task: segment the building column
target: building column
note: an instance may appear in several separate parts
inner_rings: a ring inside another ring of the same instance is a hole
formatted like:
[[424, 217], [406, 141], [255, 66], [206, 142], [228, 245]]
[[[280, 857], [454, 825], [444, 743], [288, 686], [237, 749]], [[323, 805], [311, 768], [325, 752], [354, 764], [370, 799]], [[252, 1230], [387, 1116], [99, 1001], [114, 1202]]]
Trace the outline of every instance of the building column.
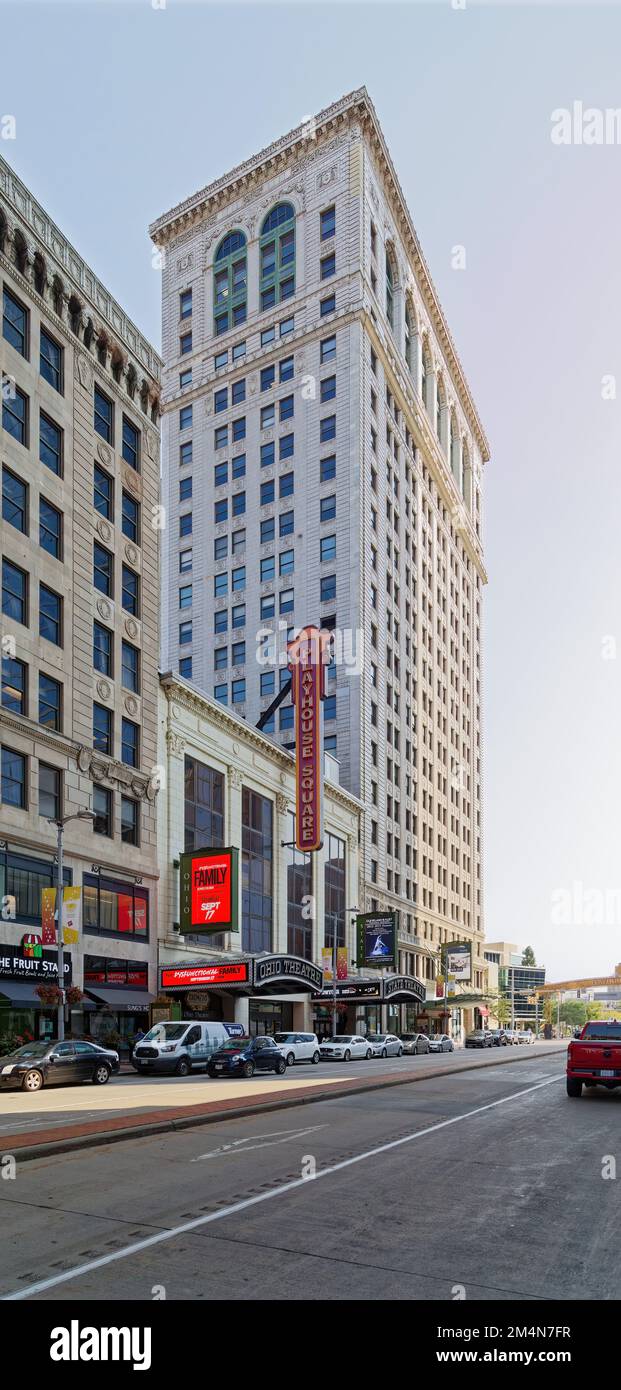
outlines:
[[288, 940], [287, 925], [287, 852], [281, 845], [288, 840], [288, 824], [287, 815], [289, 804], [286, 796], [280, 793], [275, 797], [274, 810], [274, 879], [273, 884], [274, 896], [272, 949], [275, 953], [284, 955], [287, 951]]
[[238, 951], [242, 950], [242, 890], [241, 886], [242, 872], [242, 773], [235, 765], [228, 765], [227, 770], [227, 803], [225, 809], [225, 845], [238, 848], [239, 875], [238, 890], [238, 932], [230, 932], [226, 934], [225, 944], [227, 950]]
[[234, 1022], [241, 1024], [244, 1028], [245, 1035], [248, 1035], [249, 1029], [249, 997], [235, 995], [234, 1000]]

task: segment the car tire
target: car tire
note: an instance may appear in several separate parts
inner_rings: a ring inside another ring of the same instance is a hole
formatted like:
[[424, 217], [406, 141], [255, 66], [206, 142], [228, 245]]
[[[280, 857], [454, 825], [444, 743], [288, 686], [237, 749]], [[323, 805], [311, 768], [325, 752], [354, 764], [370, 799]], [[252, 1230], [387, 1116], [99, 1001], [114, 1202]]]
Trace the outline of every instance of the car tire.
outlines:
[[111, 1069], [105, 1064], [99, 1064], [96, 1068], [92, 1076], [92, 1083], [96, 1085], [102, 1085], [107, 1083], [111, 1074]]
[[275, 1070], [278, 1075], [283, 1075], [285, 1072], [289, 1063], [289, 1058], [285, 1063], [285, 1059], [281, 1059], [276, 1065]]
[[32, 1093], [38, 1092], [44, 1086], [44, 1079], [42, 1073], [35, 1068], [25, 1073], [22, 1083], [22, 1089]]
[[344, 1060], [347, 1064], [351, 1059], [351, 1053], [350, 1051], [346, 1051], [344, 1055], [343, 1061]]
[[403, 1054], [403, 1048], [400, 1048], [397, 1053], [396, 1055], [400, 1058]]
[[244, 1065], [242, 1069], [242, 1073], [245, 1078], [250, 1079], [254, 1074], [254, 1065], [251, 1061], [247, 1061]]
[[579, 1098], [582, 1093], [582, 1082], [573, 1078], [568, 1077], [566, 1082], [567, 1094], [569, 1098]]
[[187, 1058], [181, 1058], [175, 1068], [175, 1075], [180, 1076], [185, 1076], [189, 1074], [191, 1070], [190, 1064]]
[[294, 1053], [288, 1053], [286, 1059], [286, 1066], [293, 1066], [295, 1062], [295, 1057]]
[[315, 1065], [319, 1064], [320, 1060], [320, 1055], [319, 1051], [315, 1051], [312, 1057], [312, 1063]]
[[207, 1073], [207, 1074], [211, 1079], [215, 1079], [216, 1074], [214, 1070], [208, 1066], [206, 1069]]
[[[372, 1059], [373, 1054], [371, 1049], [368, 1049], [365, 1055], [367, 1061], [368, 1060]], [[387, 1055], [384, 1053], [382, 1053], [382, 1056]]]
[[381, 1058], [386, 1058], [388, 1054], [387, 1053], [387, 1049], [383, 1048], [381, 1052]]

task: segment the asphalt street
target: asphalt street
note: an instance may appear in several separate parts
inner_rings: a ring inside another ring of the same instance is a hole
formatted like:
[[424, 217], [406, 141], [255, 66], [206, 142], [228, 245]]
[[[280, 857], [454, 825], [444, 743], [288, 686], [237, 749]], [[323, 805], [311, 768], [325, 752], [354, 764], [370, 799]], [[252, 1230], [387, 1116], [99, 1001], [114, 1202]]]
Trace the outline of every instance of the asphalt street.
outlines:
[[[250, 1098], [268, 1090], [278, 1094], [301, 1087], [312, 1087], [319, 1081], [330, 1083], [347, 1079], [354, 1080], [389, 1074], [418, 1076], [428, 1070], [451, 1069], [457, 1065], [467, 1065], [478, 1059], [488, 1062], [516, 1056], [520, 1049], [512, 1047], [507, 1049], [458, 1050], [453, 1053], [436, 1053], [398, 1058], [355, 1060], [346, 1065], [342, 1061], [317, 1064], [297, 1064], [280, 1077], [272, 1073], [256, 1074], [250, 1081], [239, 1078], [211, 1079], [203, 1072], [197, 1072], [188, 1077], [123, 1073], [111, 1078], [105, 1087], [95, 1087], [91, 1084], [64, 1087], [50, 1086], [35, 1095], [18, 1090], [0, 1090], [0, 1148], [9, 1144], [11, 1135], [41, 1129], [52, 1130], [73, 1122], [118, 1117], [130, 1113], [137, 1116], [161, 1108], [198, 1105], [219, 1099]], [[527, 1056], [533, 1052], [533, 1046], [523, 1046]], [[547, 1050], [548, 1044], [535, 1044], [534, 1048]]]
[[331, 1100], [269, 1114], [17, 1164], [16, 1177], [0, 1182], [0, 1296], [49, 1300], [144, 1299], [241, 1300], [456, 1299], [460, 1291], [469, 1300], [612, 1299], [618, 1296], [621, 1255], [619, 1249], [617, 1183], [602, 1177], [606, 1156], [614, 1156], [621, 1115], [621, 1093], [595, 1092], [571, 1102], [564, 1092], [564, 1056], [556, 1054]]

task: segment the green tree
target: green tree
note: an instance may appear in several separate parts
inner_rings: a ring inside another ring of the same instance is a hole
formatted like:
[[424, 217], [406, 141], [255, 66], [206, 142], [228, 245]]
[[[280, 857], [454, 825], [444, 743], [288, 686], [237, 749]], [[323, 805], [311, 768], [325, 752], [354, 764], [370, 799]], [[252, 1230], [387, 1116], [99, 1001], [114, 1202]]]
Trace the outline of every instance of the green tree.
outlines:
[[582, 1025], [587, 1021], [587, 1007], [584, 1001], [576, 999], [571, 999], [561, 1004], [560, 1011], [560, 1021], [574, 1027]]
[[528, 946], [523, 950], [522, 965], [526, 967], [536, 967], [536, 962], [534, 952], [532, 946]]
[[511, 1006], [509, 998], [505, 994], [499, 993], [498, 997], [491, 1005], [491, 1010], [495, 1016], [500, 1027], [504, 1027], [509, 1022], [511, 1011]]

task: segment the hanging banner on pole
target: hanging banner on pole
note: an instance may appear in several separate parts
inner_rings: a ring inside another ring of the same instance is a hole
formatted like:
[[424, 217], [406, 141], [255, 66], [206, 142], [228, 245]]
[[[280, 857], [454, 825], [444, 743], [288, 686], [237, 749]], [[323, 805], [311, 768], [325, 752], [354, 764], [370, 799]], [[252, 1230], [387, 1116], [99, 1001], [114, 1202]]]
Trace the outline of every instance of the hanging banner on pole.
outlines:
[[292, 678], [291, 693], [295, 713], [296, 763], [296, 847], [303, 852], [318, 851], [323, 845], [323, 752], [321, 703], [325, 695], [324, 667], [330, 636], [311, 624], [303, 628], [288, 645], [288, 663]]
[[[63, 945], [74, 945], [78, 944], [81, 925], [81, 910], [82, 904], [81, 887], [67, 884], [63, 889], [62, 920]], [[42, 892], [42, 945], [53, 945], [57, 943], [56, 924], [56, 888], [44, 888]]]

